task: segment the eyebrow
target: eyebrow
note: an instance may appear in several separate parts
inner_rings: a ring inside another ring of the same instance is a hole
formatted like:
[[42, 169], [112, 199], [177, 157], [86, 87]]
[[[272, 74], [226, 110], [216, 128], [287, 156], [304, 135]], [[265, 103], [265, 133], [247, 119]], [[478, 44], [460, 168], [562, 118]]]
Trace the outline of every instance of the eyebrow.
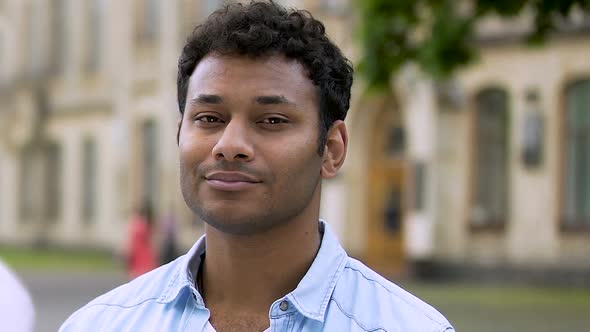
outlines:
[[[255, 102], [262, 105], [277, 105], [284, 104], [295, 105], [295, 103], [289, 100], [285, 96], [279, 95], [268, 95], [264, 96], [258, 96], [254, 98]], [[218, 105], [223, 103], [224, 101], [222, 97], [218, 95], [206, 94], [201, 94], [196, 97], [190, 100], [190, 103], [195, 104], [211, 104]]]
[[200, 94], [200, 95], [190, 101], [193, 104], [222, 104], [223, 102], [223, 98], [217, 95], [205, 94]]
[[291, 101], [290, 101], [285, 97], [281, 95], [269, 95], [267, 96], [259, 96], [255, 98], [255, 100], [258, 104], [267, 105], [287, 104], [294, 105], [295, 103]]

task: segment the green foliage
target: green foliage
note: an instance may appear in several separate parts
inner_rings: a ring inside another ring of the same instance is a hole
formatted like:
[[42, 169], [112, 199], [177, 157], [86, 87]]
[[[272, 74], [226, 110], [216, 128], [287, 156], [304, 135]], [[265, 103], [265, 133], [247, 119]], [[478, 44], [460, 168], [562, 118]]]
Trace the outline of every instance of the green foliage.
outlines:
[[417, 63], [424, 71], [435, 79], [443, 79], [452, 74], [455, 70], [472, 62], [477, 56], [477, 49], [473, 42], [475, 26], [481, 18], [487, 15], [497, 15], [501, 17], [515, 17], [529, 7], [534, 15], [534, 27], [527, 41], [540, 44], [554, 28], [557, 20], [566, 20], [571, 12], [576, 6], [586, 12], [590, 12], [590, 0], [473, 0], [469, 3], [472, 7], [465, 6], [466, 2], [453, 0], [358, 0], [361, 17], [360, 34], [363, 52], [363, 57], [359, 65], [359, 70], [364, 76], [371, 88], [381, 89], [388, 86], [390, 78], [405, 64], [409, 62]]
[[460, 16], [455, 7], [457, 2], [453, 0], [444, 0], [442, 1], [432, 1], [431, 7], [435, 15], [433, 15], [433, 23], [428, 35], [421, 44], [417, 45], [417, 61], [427, 73], [429, 73], [436, 78], [440, 78], [448, 76], [455, 68], [468, 63], [476, 56], [470, 42], [472, 38], [473, 24], [472, 18]]
[[111, 255], [103, 252], [79, 250], [73, 251], [67, 251], [63, 249], [54, 249], [50, 248], [41, 250], [26, 248], [20, 248], [0, 247], [0, 260], [18, 271], [35, 270], [70, 271], [113, 271], [119, 268]]

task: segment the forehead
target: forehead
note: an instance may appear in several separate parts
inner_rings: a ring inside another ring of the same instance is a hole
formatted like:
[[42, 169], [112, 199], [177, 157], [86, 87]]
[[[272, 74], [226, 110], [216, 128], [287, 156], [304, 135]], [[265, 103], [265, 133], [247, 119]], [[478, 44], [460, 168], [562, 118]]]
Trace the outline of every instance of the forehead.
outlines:
[[258, 58], [235, 56], [208, 55], [199, 62], [190, 78], [188, 90], [188, 97], [190, 98], [202, 93], [219, 94], [276, 94], [292, 97], [290, 99], [311, 98], [314, 102], [317, 98], [316, 88], [309, 78], [305, 69], [298, 61], [279, 56], [269, 56]]

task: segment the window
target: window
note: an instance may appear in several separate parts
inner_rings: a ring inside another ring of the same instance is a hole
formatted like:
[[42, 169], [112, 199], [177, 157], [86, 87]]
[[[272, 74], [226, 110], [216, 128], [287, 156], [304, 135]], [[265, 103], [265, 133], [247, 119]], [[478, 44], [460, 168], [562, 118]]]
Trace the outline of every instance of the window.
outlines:
[[413, 207], [415, 211], [424, 211], [426, 204], [426, 181], [427, 171], [426, 166], [424, 162], [417, 162], [414, 164], [413, 179], [414, 190], [413, 195]]
[[62, 163], [61, 148], [57, 143], [49, 143], [44, 152], [45, 164], [44, 177], [46, 182], [45, 191], [45, 195], [43, 199], [44, 203], [44, 214], [50, 221], [54, 221], [60, 214], [62, 191], [61, 185], [62, 181]]
[[88, 223], [92, 222], [96, 215], [97, 189], [97, 150], [95, 140], [88, 138], [82, 142], [82, 175], [81, 182], [82, 186], [81, 190], [82, 198], [82, 218], [84, 222]]
[[6, 52], [6, 48], [4, 44], [4, 37], [3, 32], [4, 31], [0, 30], [0, 85], [1, 85], [7, 81], [6, 73], [5, 75], [6, 61], [7, 57], [5, 53]]
[[474, 116], [474, 131], [473, 168], [474, 174], [473, 193], [470, 219], [473, 226], [480, 227], [492, 226], [493, 227], [502, 226], [507, 221], [509, 206], [508, 178], [509, 148], [508, 115], [508, 97], [505, 91], [498, 89], [485, 89], [476, 96], [476, 110]]
[[35, 189], [34, 184], [35, 164], [32, 146], [25, 146], [20, 152], [20, 164], [19, 171], [20, 169], [19, 186], [19, 209], [20, 219], [24, 221], [30, 220], [33, 216], [33, 211], [35, 208]]
[[41, 32], [42, 26], [40, 23], [42, 20], [42, 9], [37, 1], [33, 1], [28, 4], [29, 15], [26, 16], [27, 23], [26, 27], [27, 31], [27, 41], [28, 45], [25, 54], [28, 54], [29, 63], [25, 63], [25, 67], [31, 76], [39, 75], [41, 73], [42, 69], [41, 39], [43, 36]]
[[577, 82], [569, 86], [566, 91], [565, 152], [563, 179], [564, 187], [564, 220], [565, 226], [574, 227], [590, 227], [590, 79]]
[[87, 14], [87, 27], [86, 31], [88, 38], [86, 38], [86, 48], [85, 67], [87, 71], [92, 72], [97, 71], [99, 64], [102, 40], [102, 29], [104, 4], [104, 0], [89, 0], [91, 1], [85, 2], [87, 6], [86, 10]]
[[136, 0], [137, 12], [138, 16], [136, 18], [136, 38], [139, 43], [154, 42], [159, 32], [160, 21], [159, 20], [159, 10], [160, 0]]
[[51, 39], [50, 68], [52, 73], [56, 74], [63, 71], [66, 61], [67, 23], [67, 0], [52, 0], [51, 5]]
[[44, 145], [27, 145], [21, 150], [20, 163], [20, 192], [19, 199], [20, 205], [19, 210], [22, 221], [28, 221], [32, 219], [42, 218], [54, 222], [60, 213], [62, 190], [61, 186], [62, 182], [62, 166], [61, 147], [55, 143], [51, 143]]
[[394, 127], [390, 128], [388, 133], [389, 137], [387, 144], [387, 152], [391, 157], [396, 158], [403, 158], [405, 154], [406, 144], [405, 139], [406, 135], [403, 126], [399, 123], [394, 126]]
[[143, 151], [142, 161], [143, 165], [142, 183], [143, 183], [143, 198], [151, 202], [152, 205], [157, 202], [158, 192], [159, 188], [158, 183], [159, 177], [158, 150], [157, 141], [158, 143], [156, 122], [152, 120], [147, 120], [143, 125], [142, 131]]

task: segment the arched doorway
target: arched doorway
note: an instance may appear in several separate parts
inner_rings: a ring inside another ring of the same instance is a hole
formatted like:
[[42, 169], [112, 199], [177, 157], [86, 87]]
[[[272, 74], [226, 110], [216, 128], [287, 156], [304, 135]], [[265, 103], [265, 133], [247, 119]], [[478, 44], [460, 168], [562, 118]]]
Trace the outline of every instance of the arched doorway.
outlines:
[[387, 276], [400, 276], [406, 273], [403, 232], [406, 169], [405, 151], [406, 137], [403, 120], [401, 112], [384, 107], [377, 116], [370, 132], [369, 146], [368, 207], [366, 256], [366, 263], [379, 272]]

